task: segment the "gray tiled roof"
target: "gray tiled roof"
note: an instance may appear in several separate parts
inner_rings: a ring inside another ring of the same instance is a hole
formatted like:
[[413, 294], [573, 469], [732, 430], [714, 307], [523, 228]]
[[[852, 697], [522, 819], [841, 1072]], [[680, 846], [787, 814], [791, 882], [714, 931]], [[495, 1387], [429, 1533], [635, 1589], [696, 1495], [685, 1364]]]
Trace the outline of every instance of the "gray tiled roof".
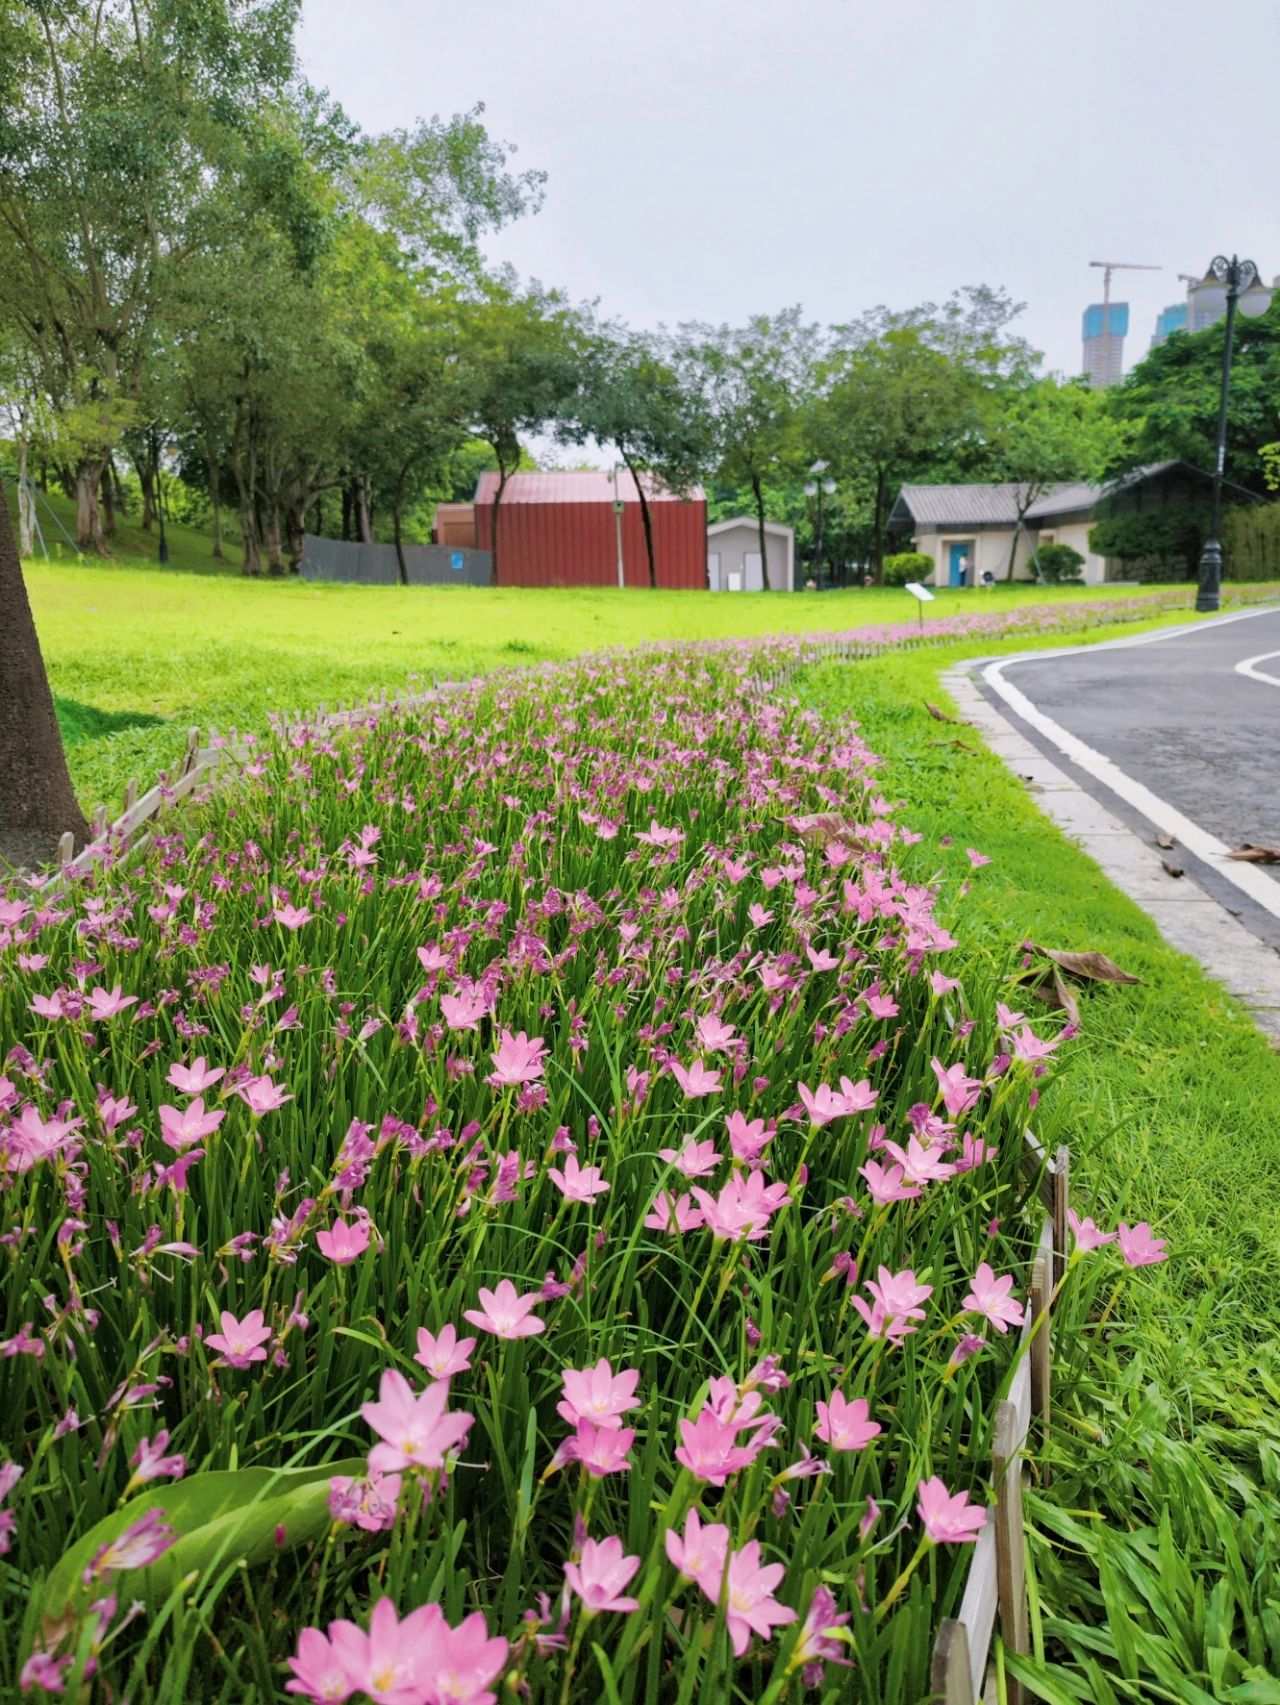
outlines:
[[[929, 527], [944, 527], [974, 525], [1000, 526], [1016, 524], [1018, 486], [1013, 483], [954, 485], [903, 485], [899, 502], [916, 524]], [[1054, 493], [1068, 487], [1054, 487]], [[1050, 492], [1042, 502], [1053, 496]]]

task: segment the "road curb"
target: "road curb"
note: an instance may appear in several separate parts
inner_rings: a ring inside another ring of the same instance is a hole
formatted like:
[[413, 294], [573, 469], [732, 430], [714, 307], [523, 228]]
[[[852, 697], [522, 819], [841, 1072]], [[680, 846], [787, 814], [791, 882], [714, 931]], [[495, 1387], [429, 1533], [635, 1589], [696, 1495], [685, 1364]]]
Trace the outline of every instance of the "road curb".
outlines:
[[987, 660], [975, 659], [954, 666], [942, 675], [942, 683], [964, 718], [980, 731], [989, 747], [1022, 783], [1035, 790], [1035, 804], [1093, 859], [1110, 881], [1145, 911], [1170, 946], [1194, 958], [1241, 1003], [1274, 1046], [1280, 1047], [1280, 955], [1257, 938], [1240, 921], [1190, 877], [1171, 878], [1164, 869], [1160, 851], [1139, 836], [1050, 759], [985, 697], [972, 676]]

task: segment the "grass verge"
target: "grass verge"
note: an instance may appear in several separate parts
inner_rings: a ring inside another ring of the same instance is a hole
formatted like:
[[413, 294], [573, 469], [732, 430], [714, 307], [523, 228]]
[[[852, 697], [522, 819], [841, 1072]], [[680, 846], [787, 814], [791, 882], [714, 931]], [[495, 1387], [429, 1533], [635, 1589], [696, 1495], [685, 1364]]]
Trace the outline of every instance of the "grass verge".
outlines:
[[[1085, 1289], [1067, 1305], [1056, 1336], [1055, 1426], [1034, 1467], [1042, 1481], [1030, 1496], [1034, 1653], [1008, 1667], [1045, 1701], [1167, 1700], [1268, 1705], [1280, 1700], [1280, 1519], [1280, 1394], [1273, 1347], [1280, 1312], [1273, 1275], [1280, 1234], [1280, 1200], [1268, 1183], [1280, 1162], [1280, 1061], [1237, 1005], [1192, 962], [1165, 945], [1152, 922], [1061, 834], [974, 732], [934, 721], [924, 701], [951, 708], [938, 677], [973, 645], [812, 671], [803, 690], [834, 716], [856, 718], [869, 745], [886, 759], [880, 776], [887, 795], [907, 799], [910, 819], [931, 841], [951, 836], [950, 858], [962, 862], [970, 845], [993, 860], [974, 874], [964, 913], [970, 939], [985, 937], [995, 958], [1022, 937], [1053, 947], [1100, 949], [1143, 980], [1138, 986], [1100, 990], [1082, 1000], [1083, 1035], [1053, 1082], [1044, 1114], [1072, 1145], [1081, 1209], [1104, 1221], [1151, 1219], [1174, 1257], [1116, 1304]], [[982, 652], [1029, 648], [1021, 641]]]

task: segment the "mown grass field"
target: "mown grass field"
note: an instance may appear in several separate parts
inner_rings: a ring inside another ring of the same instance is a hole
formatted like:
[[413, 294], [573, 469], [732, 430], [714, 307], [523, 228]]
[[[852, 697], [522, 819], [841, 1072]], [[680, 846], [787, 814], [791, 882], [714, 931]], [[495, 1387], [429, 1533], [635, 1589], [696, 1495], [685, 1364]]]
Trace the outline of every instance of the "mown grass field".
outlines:
[[[951, 663], [980, 649], [970, 645], [815, 671], [804, 691], [829, 714], [850, 718], [885, 763], [879, 779], [931, 843], [947, 835], [992, 857], [964, 904], [966, 929], [999, 959], [1025, 937], [1054, 948], [1101, 950], [1142, 980], [1138, 986], [1099, 988], [1082, 996], [1083, 1037], [1054, 1081], [1045, 1109], [1071, 1145], [1078, 1192], [1100, 1220], [1149, 1218], [1168, 1238], [1172, 1259], [1105, 1313], [1108, 1296], [1068, 1309], [1057, 1337], [1057, 1426], [1035, 1474], [1054, 1476], [1031, 1497], [1037, 1658], [1021, 1671], [1047, 1701], [1167, 1700], [1265, 1705], [1280, 1698], [1280, 1518], [1280, 1376], [1274, 1352], [1280, 1316], [1273, 1275], [1280, 1238], [1280, 1199], [1268, 1183], [1280, 1165], [1280, 1060], [1244, 1013], [1196, 965], [1164, 944], [1151, 920], [1062, 835], [975, 733], [934, 721], [924, 702], [950, 707], [938, 677]], [[1029, 648], [1022, 641], [982, 649], [983, 654]]]

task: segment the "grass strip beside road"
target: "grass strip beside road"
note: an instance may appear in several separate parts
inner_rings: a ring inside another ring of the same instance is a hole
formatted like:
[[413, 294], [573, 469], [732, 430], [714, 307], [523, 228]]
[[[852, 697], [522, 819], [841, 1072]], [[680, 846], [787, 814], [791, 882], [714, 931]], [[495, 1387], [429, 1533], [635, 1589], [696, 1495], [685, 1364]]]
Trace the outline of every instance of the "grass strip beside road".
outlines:
[[[1082, 1031], [1045, 1097], [1043, 1135], [1071, 1143], [1077, 1209], [1106, 1225], [1149, 1218], [1172, 1258], [1116, 1300], [1083, 1289], [1065, 1308], [1055, 1333], [1055, 1429], [1032, 1472], [1052, 1474], [1030, 1494], [1034, 1656], [1010, 1667], [1049, 1703], [1155, 1700], [1280, 1703], [1280, 1385], [1274, 1356], [1280, 1309], [1274, 1280], [1280, 1228], [1280, 1060], [1240, 1007], [1192, 961], [1165, 945], [1153, 922], [1070, 843], [972, 729], [935, 721], [925, 701], [954, 713], [939, 677], [976, 647], [964, 645], [808, 671], [799, 688], [831, 715], [856, 721], [870, 746], [885, 757], [881, 784], [930, 843], [951, 836], [950, 857], [963, 867], [970, 846], [993, 860], [973, 873], [964, 911], [970, 940], [986, 938], [994, 960], [1024, 937], [1051, 948], [1099, 949], [1142, 980], [1137, 986], [1103, 986], [1081, 994]], [[1034, 648], [1019, 641], [981, 648], [982, 656]]]

